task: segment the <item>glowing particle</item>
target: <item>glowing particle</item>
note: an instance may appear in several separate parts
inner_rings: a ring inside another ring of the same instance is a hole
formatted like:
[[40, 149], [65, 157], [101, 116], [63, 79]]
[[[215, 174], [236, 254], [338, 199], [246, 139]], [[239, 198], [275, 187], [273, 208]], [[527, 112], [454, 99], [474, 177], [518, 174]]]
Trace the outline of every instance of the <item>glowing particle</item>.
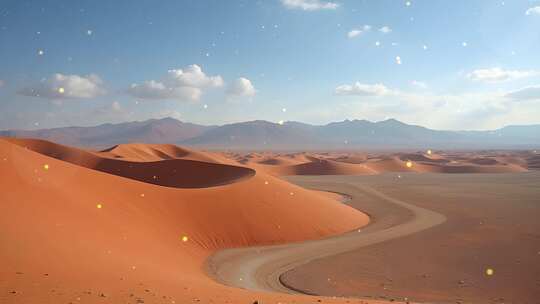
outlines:
[[41, 55], [39, 56], [44, 55], [44, 51], [42, 50], [38, 50], [38, 55]]
[[401, 65], [402, 63], [400, 56], [396, 56], [395, 58], [396, 64]]
[[288, 110], [286, 108], [282, 108], [282, 112], [286, 112]]
[[203, 106], [204, 109], [207, 109], [208, 107], [207, 103], [206, 105], [205, 103]]
[[491, 268], [487, 268], [485, 271], [486, 275], [491, 276], [494, 274], [494, 270]]
[[423, 50], [427, 50], [428, 48], [428, 46], [426, 45], [424, 45], [422, 46]]
[[93, 31], [91, 30], [87, 30], [87, 35], [89, 35], [89, 36], [93, 34]]
[[283, 125], [284, 123], [283, 119], [282, 121], [281, 119], [278, 123], [279, 125]]
[[406, 163], [406, 167], [408, 168], [412, 168], [413, 164], [411, 161], [407, 161]]
[[153, 179], [157, 179], [157, 175], [156, 177], [154, 174]]
[[265, 181], [264, 184], [267, 185], [269, 184], [268, 181]]
[[293, 194], [294, 196], [294, 192], [290, 192], [291, 197]]
[[136, 266], [134, 266], [130, 267], [134, 270], [136, 269]]
[[411, 4], [411, 1], [406, 1], [405, 4], [407, 6], [411, 6], [412, 2]]
[[376, 47], [379, 47], [381, 43], [378, 41], [376, 41], [375, 44]]
[[63, 87], [59, 87], [61, 88], [58, 88], [58, 93], [63, 94], [65, 93], [65, 89]]
[[432, 154], [432, 150], [428, 149], [427, 152], [428, 155], [431, 155]]
[[43, 166], [44, 170], [48, 170], [49, 169], [49, 165], [48, 164], [44, 164]]
[[102, 204], [97, 204], [96, 207], [98, 209], [102, 209], [103, 205], [102, 207]]
[[466, 42], [462, 42], [462, 46], [465, 47], [469, 46], [468, 45], [468, 43]]
[[144, 197], [143, 198], [146, 196], [144, 195], [146, 194], [142, 193], [141, 192], [140, 197]]
[[184, 242], [187, 242], [189, 240], [188, 236], [184, 236], [186, 235], [182, 236], [181, 240]]

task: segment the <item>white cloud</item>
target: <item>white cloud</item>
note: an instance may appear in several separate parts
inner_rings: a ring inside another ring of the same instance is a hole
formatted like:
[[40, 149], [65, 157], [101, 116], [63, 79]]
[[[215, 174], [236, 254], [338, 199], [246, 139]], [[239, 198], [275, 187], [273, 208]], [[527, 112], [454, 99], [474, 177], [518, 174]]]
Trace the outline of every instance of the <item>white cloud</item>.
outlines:
[[526, 10], [525, 14], [528, 15], [536, 15], [540, 16], [540, 6], [535, 6], [537, 7], [532, 7]]
[[193, 87], [197, 88], [214, 87], [219, 87], [223, 86], [223, 80], [221, 76], [207, 76], [202, 70], [200, 66], [194, 64], [182, 69], [173, 69], [168, 71], [167, 76], [165, 82], [169, 87]]
[[428, 88], [427, 87], [427, 84], [425, 82], [414, 80], [412, 80], [411, 83], [411, 85], [417, 88], [424, 89]]
[[364, 84], [357, 82], [352, 85], [341, 85], [335, 88], [335, 95], [346, 95], [367, 96], [379, 96], [388, 95], [392, 93], [392, 91], [382, 84]]
[[224, 83], [221, 76], [207, 76], [198, 65], [190, 65], [183, 69], [173, 69], [168, 71], [161, 81], [151, 80], [145, 81], [140, 84], [132, 84], [127, 91], [132, 96], [143, 99], [175, 99], [190, 100], [194, 101], [199, 100], [205, 89], [211, 88], [222, 87]]
[[38, 97], [57, 100], [71, 98], [93, 98], [106, 93], [105, 89], [103, 87], [103, 82], [96, 74], [91, 74], [86, 76], [72, 75], [65, 75], [58, 73], [48, 78], [42, 80], [38, 85], [31, 87], [26, 87], [19, 91], [19, 94], [27, 96]]
[[348, 38], [354, 38], [361, 35], [366, 32], [367, 32], [371, 30], [371, 26], [367, 25], [365, 25], [361, 28], [357, 29], [353, 29], [347, 33]]
[[141, 84], [132, 84], [130, 88], [126, 91], [131, 95], [138, 98], [145, 99], [152, 99], [156, 100], [165, 99], [183, 99], [190, 100], [194, 101], [199, 99], [202, 94], [202, 90], [200, 88], [190, 87], [167, 87], [164, 83], [153, 80], [149, 80], [151, 81], [146, 81]]
[[385, 34], [392, 32], [392, 29], [391, 28], [387, 26], [384, 26], [380, 28], [379, 31]]
[[540, 74], [538, 71], [528, 70], [504, 70], [500, 68], [496, 67], [495, 68], [479, 69], [475, 70], [465, 76], [472, 81], [490, 82], [499, 82], [535, 76]]
[[241, 77], [237, 79], [228, 87], [227, 93], [230, 95], [237, 96], [253, 96], [255, 95], [257, 91], [256, 90], [249, 79], [243, 77]]
[[291, 9], [299, 9], [307, 11], [324, 10], [334, 10], [338, 8], [339, 4], [334, 2], [315, 0], [281, 0], [281, 2], [286, 8]]
[[515, 100], [540, 100], [540, 85], [535, 85], [537, 86], [531, 86], [520, 89], [506, 94], [505, 97]]

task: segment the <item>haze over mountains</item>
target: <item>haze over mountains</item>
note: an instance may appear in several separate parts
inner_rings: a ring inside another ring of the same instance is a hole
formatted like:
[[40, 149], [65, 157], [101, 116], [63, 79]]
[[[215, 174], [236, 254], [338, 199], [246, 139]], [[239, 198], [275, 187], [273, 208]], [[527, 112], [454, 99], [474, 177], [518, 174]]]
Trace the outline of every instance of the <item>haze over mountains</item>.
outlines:
[[135, 142], [154, 143], [167, 143], [213, 149], [299, 150], [368, 149], [421, 149], [426, 148], [465, 149], [528, 149], [540, 147], [540, 125], [509, 126], [489, 131], [450, 131], [434, 130], [419, 126], [406, 124], [394, 119], [375, 122], [364, 120], [347, 120], [321, 125], [313, 125], [297, 122], [287, 122], [280, 124], [260, 120], [229, 124], [220, 126], [207, 126], [183, 122], [169, 118], [114, 124], [107, 124], [91, 127], [69, 127], [35, 130], [12, 130], [0, 131], [0, 136], [38, 138], [75, 146], [101, 148], [123, 143]]

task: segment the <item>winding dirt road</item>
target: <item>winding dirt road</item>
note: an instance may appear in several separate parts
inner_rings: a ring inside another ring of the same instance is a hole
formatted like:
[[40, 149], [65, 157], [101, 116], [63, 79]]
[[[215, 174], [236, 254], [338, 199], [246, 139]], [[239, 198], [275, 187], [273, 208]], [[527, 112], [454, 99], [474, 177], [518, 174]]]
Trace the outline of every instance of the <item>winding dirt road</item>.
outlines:
[[[273, 246], [266, 246], [223, 250], [216, 253], [209, 258], [207, 264], [207, 271], [214, 279], [223, 284], [235, 287], [257, 291], [266, 291], [287, 293], [291, 294], [304, 292], [297, 290], [292, 286], [285, 286], [280, 279], [281, 275], [294, 268], [314, 260], [354, 250], [363, 247], [412, 234], [440, 224], [446, 221], [446, 217], [436, 212], [412, 205], [387, 195], [367, 186], [343, 182], [310, 182], [302, 185], [319, 190], [327, 190], [338, 191], [350, 197], [352, 206], [362, 206], [362, 198], [368, 196], [376, 199], [379, 205], [386, 209], [384, 213], [373, 210], [361, 210], [368, 212], [371, 218], [370, 224], [360, 230], [347, 233], [337, 236], [319, 240]], [[396, 213], [401, 215], [396, 218]]]

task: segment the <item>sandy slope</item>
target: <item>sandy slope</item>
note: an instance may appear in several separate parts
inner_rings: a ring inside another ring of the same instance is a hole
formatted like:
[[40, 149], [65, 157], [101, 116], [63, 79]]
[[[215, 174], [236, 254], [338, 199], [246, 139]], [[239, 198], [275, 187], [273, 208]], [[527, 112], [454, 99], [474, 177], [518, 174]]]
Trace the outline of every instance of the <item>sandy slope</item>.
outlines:
[[[366, 224], [368, 219], [366, 215], [315, 193], [262, 173], [222, 186], [199, 189], [184, 189], [164, 187], [94, 170], [67, 162], [88, 161], [85, 157], [61, 146], [48, 144], [41, 152], [67, 160], [63, 161], [24, 148], [25, 144], [16, 144], [0, 139], [0, 245], [0, 303], [137, 303], [186, 303], [190, 302], [215, 303], [252, 303], [256, 300], [265, 302], [294, 301], [298, 303], [312, 303], [315, 299], [305, 296], [292, 298], [284, 295], [255, 293], [223, 286], [208, 278], [202, 270], [206, 257], [214, 251], [224, 248], [273, 244], [319, 238], [344, 232]], [[345, 300], [322, 298], [324, 302], [337, 303]], [[185, 162], [170, 163], [181, 169]], [[102, 163], [108, 158], [95, 157]]]

